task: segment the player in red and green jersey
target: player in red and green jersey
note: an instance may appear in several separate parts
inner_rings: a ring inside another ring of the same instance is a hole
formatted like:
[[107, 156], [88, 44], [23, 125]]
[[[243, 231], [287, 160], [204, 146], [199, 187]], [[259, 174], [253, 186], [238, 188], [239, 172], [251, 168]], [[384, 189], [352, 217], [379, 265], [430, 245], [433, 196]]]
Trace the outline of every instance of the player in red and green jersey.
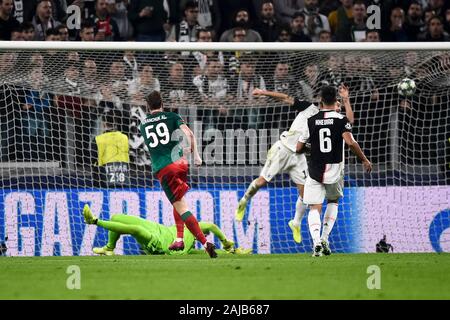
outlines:
[[[198, 152], [195, 136], [178, 114], [164, 111], [161, 95], [158, 91], [154, 91], [146, 97], [147, 106], [150, 112], [140, 125], [140, 130], [150, 154], [152, 162], [152, 168], [153, 172], [159, 180], [166, 195], [174, 208], [174, 217], [176, 224], [177, 236], [174, 242], [169, 246], [169, 250], [184, 250], [185, 247], [183, 239], [184, 235], [184, 224], [191, 233], [200, 241], [211, 258], [217, 257], [214, 244], [207, 241], [194, 215], [190, 212], [184, 197], [190, 187], [187, 185], [188, 162], [183, 154], [192, 152], [194, 155], [194, 162], [197, 167], [203, 163]], [[189, 143], [189, 148], [183, 148], [179, 139], [182, 133]]]
[[[122, 214], [113, 214], [110, 220], [101, 220], [94, 216], [88, 204], [83, 207], [83, 216], [86, 224], [93, 224], [104, 228], [108, 230], [108, 243], [102, 247], [93, 248], [93, 253], [101, 255], [114, 255], [114, 250], [121, 235], [131, 235], [139, 244], [142, 249], [148, 254], [154, 255], [163, 254], [187, 254], [192, 252], [195, 247], [195, 238], [189, 230], [185, 230], [184, 237], [185, 249], [176, 252], [168, 249], [169, 244], [173, 242], [176, 236], [176, 227], [172, 226], [168, 227], [139, 217]], [[218, 226], [213, 223], [205, 222], [200, 222], [199, 224], [202, 231], [206, 234], [213, 233], [221, 242], [225, 251], [229, 253], [238, 254], [249, 254], [253, 251], [249, 249], [236, 248], [234, 242], [227, 239]]]

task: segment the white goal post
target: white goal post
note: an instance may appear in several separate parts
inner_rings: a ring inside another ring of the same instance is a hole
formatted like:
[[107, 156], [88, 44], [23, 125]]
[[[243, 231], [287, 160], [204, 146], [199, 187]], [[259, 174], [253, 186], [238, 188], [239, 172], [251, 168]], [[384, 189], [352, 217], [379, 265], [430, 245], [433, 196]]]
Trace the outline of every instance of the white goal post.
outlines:
[[[1, 119], [0, 180], [0, 241], [8, 235], [9, 255], [89, 255], [92, 247], [104, 244], [106, 237], [104, 230], [84, 227], [80, 211], [85, 203], [90, 203], [95, 213], [105, 218], [115, 213], [122, 212], [172, 225], [171, 208], [151, 172], [151, 163], [137, 128], [145, 113], [145, 95], [154, 90], [160, 91], [167, 109], [180, 113], [196, 134], [204, 163], [203, 167], [191, 169], [189, 200], [198, 218], [216, 223], [241, 246], [253, 248], [257, 253], [286, 253], [309, 252], [312, 246], [305, 220], [302, 228], [303, 242], [299, 245], [293, 241], [287, 223], [294, 215], [297, 192], [288, 175], [280, 175], [253, 199], [243, 224], [233, 220], [237, 202], [250, 182], [258, 176], [268, 150], [295, 118], [296, 110], [274, 99], [252, 97], [251, 90], [257, 88], [283, 92], [309, 102], [317, 102], [319, 89], [324, 84], [347, 84], [355, 116], [354, 136], [375, 166], [372, 175], [364, 174], [354, 155], [346, 154], [346, 191], [340, 205], [337, 223], [330, 240], [334, 252], [374, 252], [376, 243], [385, 235], [397, 252], [449, 251], [450, 247], [450, 150], [450, 43], [251, 43], [34, 42], [0, 41], [0, 115]], [[104, 131], [107, 115], [112, 115], [116, 128], [128, 136], [130, 160], [126, 183], [111, 183], [97, 165], [95, 137]], [[417, 88], [413, 96], [402, 97], [396, 86], [404, 78], [415, 80]], [[138, 245], [126, 236], [118, 251], [125, 254], [139, 254]]]

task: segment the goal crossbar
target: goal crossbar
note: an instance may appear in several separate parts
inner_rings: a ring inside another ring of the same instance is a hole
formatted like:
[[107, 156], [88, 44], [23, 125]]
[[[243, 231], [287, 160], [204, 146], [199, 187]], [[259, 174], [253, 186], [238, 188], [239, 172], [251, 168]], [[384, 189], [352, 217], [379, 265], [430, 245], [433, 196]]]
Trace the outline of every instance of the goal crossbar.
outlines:
[[38, 41], [29, 42], [21, 41], [0, 41], [0, 50], [82, 50], [105, 51], [130, 50], [151, 51], [205, 51], [209, 50], [222, 51], [241, 51], [245, 50], [254, 51], [340, 51], [344, 50], [367, 51], [392, 51], [415, 50], [436, 50], [441, 51], [450, 50], [450, 42], [445, 42], [434, 43], [422, 42], [407, 43], [391, 42], [375, 43], [361, 42], [355, 43], [351, 42], [333, 43], [273, 43], [251, 42], [240, 43], [224, 42], [120, 42], [72, 42]]

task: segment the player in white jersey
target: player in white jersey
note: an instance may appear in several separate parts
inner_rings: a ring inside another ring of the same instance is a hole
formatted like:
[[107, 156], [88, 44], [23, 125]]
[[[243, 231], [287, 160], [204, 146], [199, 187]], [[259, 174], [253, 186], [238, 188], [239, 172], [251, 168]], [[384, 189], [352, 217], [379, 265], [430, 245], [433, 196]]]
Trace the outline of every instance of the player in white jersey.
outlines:
[[[307, 126], [307, 119], [319, 112], [319, 107], [310, 102], [301, 101], [286, 94], [258, 89], [253, 90], [253, 96], [266, 96], [274, 98], [293, 106], [295, 110], [299, 112], [288, 131], [284, 131], [281, 135], [279, 139], [270, 149], [267, 155], [266, 162], [261, 172], [259, 177], [252, 182], [239, 202], [235, 217], [236, 221], [242, 221], [247, 205], [251, 198], [275, 176], [281, 172], [287, 172], [299, 190], [299, 196], [296, 203], [296, 210], [294, 218], [290, 220], [288, 224], [293, 233], [294, 242], [301, 243], [301, 221], [308, 206], [302, 202], [305, 181], [308, 175], [308, 167], [306, 158], [303, 153], [296, 153], [297, 144], [301, 133]], [[353, 112], [348, 101], [348, 89], [342, 86], [341, 92], [346, 111], [350, 117], [353, 117]]]
[[[303, 200], [310, 208], [308, 219], [309, 228], [314, 243], [313, 256], [331, 255], [328, 239], [337, 217], [338, 201], [343, 195], [344, 171], [344, 141], [363, 163], [364, 168], [367, 172], [371, 172], [372, 166], [351, 134], [352, 125], [348, 118], [335, 111], [338, 105], [336, 88], [331, 86], [324, 86], [321, 90], [321, 110], [307, 120], [307, 127], [300, 135], [297, 147], [297, 152], [301, 152], [308, 140], [311, 145], [311, 156], [309, 164], [309, 176], [306, 180]], [[320, 234], [321, 228], [320, 214], [322, 210], [322, 204], [326, 197], [327, 206], [323, 221], [322, 235]]]

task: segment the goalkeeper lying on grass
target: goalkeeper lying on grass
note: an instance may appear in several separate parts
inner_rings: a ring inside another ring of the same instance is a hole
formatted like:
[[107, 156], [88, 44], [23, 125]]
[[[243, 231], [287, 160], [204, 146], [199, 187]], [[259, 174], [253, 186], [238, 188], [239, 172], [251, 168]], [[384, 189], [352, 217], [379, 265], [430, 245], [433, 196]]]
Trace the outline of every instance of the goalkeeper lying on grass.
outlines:
[[[89, 205], [86, 204], [83, 209], [83, 214], [85, 223], [90, 224], [95, 224], [108, 230], [108, 242], [106, 246], [99, 248], [93, 248], [94, 254], [107, 255], [114, 255], [114, 248], [121, 235], [131, 235], [139, 244], [144, 251], [148, 254], [168, 254], [172, 255], [181, 254], [187, 254], [193, 252], [195, 244], [195, 238], [190, 231], [186, 229], [184, 233], [184, 237], [185, 249], [181, 251], [170, 251], [169, 247], [173, 242], [177, 234], [175, 226], [169, 227], [137, 217], [123, 214], [119, 214], [113, 215], [109, 221], [99, 219], [94, 216], [91, 211]], [[222, 244], [225, 251], [229, 253], [242, 254], [250, 254], [252, 250], [250, 249], [235, 248], [234, 242], [227, 239], [221, 230], [214, 223], [200, 222], [199, 224], [203, 233], [207, 235], [211, 232], [218, 237]]]

